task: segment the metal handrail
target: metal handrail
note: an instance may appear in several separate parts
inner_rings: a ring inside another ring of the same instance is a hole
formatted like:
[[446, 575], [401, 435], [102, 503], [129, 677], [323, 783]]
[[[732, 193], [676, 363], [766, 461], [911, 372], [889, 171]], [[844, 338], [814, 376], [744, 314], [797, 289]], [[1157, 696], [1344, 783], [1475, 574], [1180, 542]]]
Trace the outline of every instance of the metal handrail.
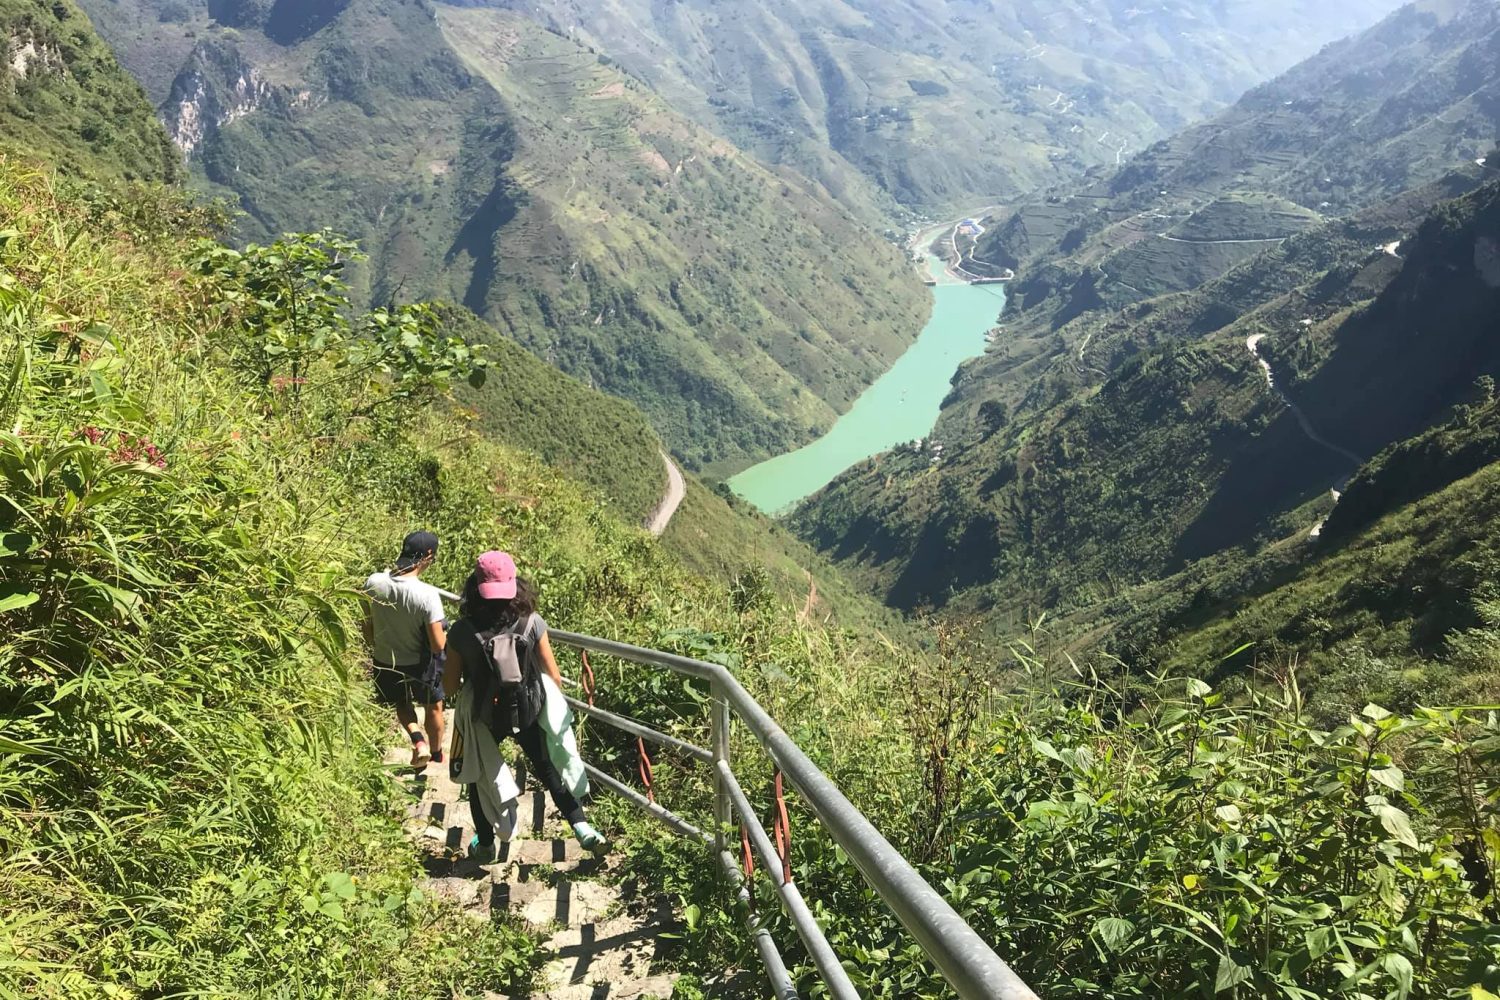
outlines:
[[[1036, 1000], [1040, 999], [918, 873], [804, 753], [722, 665], [588, 635], [552, 629], [548, 633], [556, 642], [710, 682], [712, 694], [712, 748], [711, 752], [618, 715], [568, 697], [569, 704], [604, 723], [669, 746], [714, 765], [715, 831], [709, 834], [592, 765], [584, 765], [590, 777], [686, 837], [711, 845], [726, 873], [740, 884], [739, 899], [751, 902], [750, 890], [724, 843], [723, 830], [731, 824], [731, 808], [738, 813], [797, 930], [832, 995], [843, 1000], [858, 1000], [859, 996], [794, 884], [785, 879], [781, 861], [728, 762], [731, 711], [749, 728], [772, 761], [800, 792], [812, 811], [963, 1000]], [[792, 1000], [797, 996], [777, 948], [751, 907], [746, 920], [778, 1000]], [[449, 601], [459, 601], [458, 595], [439, 591]]]
[[[549, 632], [554, 641], [652, 667], [659, 667], [709, 682], [714, 695], [713, 742], [716, 830], [712, 838], [721, 855], [730, 798], [755, 839], [758, 853], [769, 870], [781, 870], [775, 854], [728, 764], [728, 718], [730, 710], [748, 727], [772, 761], [801, 793], [807, 805], [963, 1000], [1037, 1000], [1036, 995], [844, 796], [722, 665], [597, 637], [553, 629]], [[832, 952], [806, 907], [783, 892], [782, 897], [819, 970], [836, 997], [858, 997]]]

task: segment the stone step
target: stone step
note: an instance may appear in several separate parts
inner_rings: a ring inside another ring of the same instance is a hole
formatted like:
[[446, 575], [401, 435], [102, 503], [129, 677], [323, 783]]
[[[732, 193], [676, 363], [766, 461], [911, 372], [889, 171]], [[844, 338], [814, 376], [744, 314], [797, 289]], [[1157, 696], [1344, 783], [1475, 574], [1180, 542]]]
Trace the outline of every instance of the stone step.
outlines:
[[[529, 994], [529, 1000], [651, 1000], [667, 1000], [671, 997], [676, 977], [669, 975], [658, 975], [622, 983], [604, 981], [565, 986], [552, 989], [544, 993]], [[518, 996], [511, 1000], [528, 1000]]]
[[525, 922], [534, 926], [543, 926], [556, 923], [572, 929], [595, 923], [605, 916], [616, 903], [618, 896], [614, 888], [597, 882], [561, 880], [542, 890], [522, 906], [513, 908]]
[[[474, 831], [472, 815], [468, 800], [457, 798], [457, 786], [453, 786], [453, 796], [435, 797], [428, 791], [409, 808], [405, 825], [411, 835], [450, 852], [465, 851]], [[511, 839], [518, 843], [531, 838], [548, 843], [555, 840], [573, 843], [571, 830], [541, 791], [529, 791], [522, 794], [518, 802], [516, 825]], [[529, 848], [524, 860], [529, 862], [573, 861], [573, 854], [564, 859], [542, 856], [552, 848]]]
[[659, 913], [645, 917], [623, 916], [560, 930], [549, 939], [548, 946], [556, 951], [556, 957], [544, 967], [547, 982], [574, 986], [586, 983], [605, 982], [619, 984], [649, 976], [658, 934], [662, 928]]
[[[471, 810], [462, 788], [450, 780], [447, 765], [430, 765], [419, 773], [400, 767], [409, 761], [410, 749], [395, 747], [384, 758], [397, 770], [412, 795], [404, 823], [410, 836], [425, 849], [428, 877], [421, 882], [422, 891], [451, 901], [473, 919], [488, 919], [496, 913], [510, 913], [535, 928], [559, 927], [543, 945], [555, 954], [537, 978], [547, 991], [529, 994], [530, 1000], [642, 1000], [671, 997], [676, 975], [651, 973], [659, 933], [676, 924], [670, 905], [662, 901], [652, 913], [621, 914], [620, 888], [589, 879], [610, 867], [610, 860], [583, 851], [545, 794], [537, 788], [526, 788], [518, 800], [516, 827], [510, 842], [503, 842], [497, 863], [481, 867], [465, 857], [474, 828]], [[523, 765], [516, 778], [524, 787], [527, 780]]]

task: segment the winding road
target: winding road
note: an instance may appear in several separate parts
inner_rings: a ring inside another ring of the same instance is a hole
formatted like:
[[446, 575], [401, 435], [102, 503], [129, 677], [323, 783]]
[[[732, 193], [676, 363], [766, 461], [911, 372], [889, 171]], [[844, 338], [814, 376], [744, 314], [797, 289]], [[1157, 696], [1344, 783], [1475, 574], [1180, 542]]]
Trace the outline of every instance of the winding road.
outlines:
[[[1357, 454], [1330, 441], [1317, 432], [1300, 407], [1294, 402], [1276, 385], [1270, 363], [1259, 353], [1258, 346], [1265, 334], [1256, 334], [1247, 338], [1246, 347], [1262, 369], [1269, 389], [1288, 407], [1305, 436], [1315, 443], [1337, 454], [1351, 463], [1356, 471], [1365, 461]], [[1348, 474], [1339, 477], [1329, 489], [1335, 504], [1339, 501], [1349, 478]], [[1319, 520], [1309, 532], [1309, 537], [1316, 538], [1320, 536], [1324, 521]]]
[[[941, 283], [972, 283], [976, 281], [991, 281], [995, 279], [973, 274], [962, 268], [963, 257], [957, 246], [958, 229], [968, 217], [977, 220], [992, 213], [999, 206], [989, 206], [974, 210], [967, 216], [951, 221], [929, 226], [914, 233], [907, 245], [910, 252], [928, 256], [930, 245], [938, 239], [940, 233], [947, 231], [952, 260], [946, 262], [943, 277], [950, 280]], [[1013, 270], [1006, 268], [1007, 273], [998, 280], [1013, 280], [1016, 274]], [[977, 236], [982, 234], [986, 229], [979, 224]], [[984, 261], [979, 261], [971, 255], [970, 260], [995, 266]]]
[[667, 488], [660, 502], [647, 519], [646, 528], [653, 536], [660, 537], [666, 530], [685, 496], [686, 486], [683, 475], [667, 453], [662, 449], [660, 456], [665, 466], [667, 474]]

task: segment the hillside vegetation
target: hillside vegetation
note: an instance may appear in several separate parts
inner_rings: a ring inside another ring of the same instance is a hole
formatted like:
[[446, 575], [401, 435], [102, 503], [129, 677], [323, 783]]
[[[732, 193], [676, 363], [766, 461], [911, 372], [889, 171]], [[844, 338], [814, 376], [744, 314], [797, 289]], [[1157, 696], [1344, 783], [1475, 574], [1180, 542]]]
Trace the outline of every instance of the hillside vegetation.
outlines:
[[86, 17], [71, 0], [42, 4], [26, 0], [0, 1], [0, 150], [45, 156], [74, 175], [100, 175], [142, 180], [173, 180], [181, 174], [180, 156], [152, 118], [139, 85], [121, 70], [109, 48], [93, 32]]
[[[127, 211], [80, 197], [39, 173], [0, 166], [0, 200], [10, 224], [0, 277], [5, 376], [0, 401], [0, 594], [4, 775], [0, 786], [0, 981], [6, 994], [89, 997], [280, 991], [292, 996], [413, 995], [465, 981], [502, 988], [529, 975], [530, 940], [505, 924], [465, 929], [437, 902], [412, 891], [417, 866], [400, 833], [395, 789], [379, 762], [388, 722], [370, 703], [348, 635], [357, 634], [348, 585], [408, 523], [425, 456], [393, 445], [389, 423], [352, 414], [401, 391], [372, 370], [303, 406], [290, 376], [248, 380], [257, 347], [276, 334], [229, 276], [199, 277], [205, 257], [192, 235], [211, 231], [213, 221], [168, 195], [135, 195]], [[319, 379], [335, 374], [320, 363], [304, 371]]]
[[[465, 305], [543, 359], [582, 380], [636, 403], [688, 467], [758, 457], [805, 441], [823, 430], [909, 343], [925, 320], [926, 298], [896, 249], [871, 235], [802, 177], [774, 172], [673, 111], [649, 90], [586, 49], [505, 11], [377, 0], [331, 6], [319, 23], [271, 37], [268, 21], [239, 19], [233, 29], [193, 6], [176, 29], [199, 38], [162, 106], [169, 128], [213, 191], [232, 196], [247, 213], [237, 235], [252, 239], [327, 225], [361, 240], [371, 262], [354, 276], [359, 298], [372, 303], [432, 296]], [[131, 31], [118, 9], [100, 14], [133, 66], [158, 32]], [[158, 0], [125, 0], [143, 22], [161, 9]]]

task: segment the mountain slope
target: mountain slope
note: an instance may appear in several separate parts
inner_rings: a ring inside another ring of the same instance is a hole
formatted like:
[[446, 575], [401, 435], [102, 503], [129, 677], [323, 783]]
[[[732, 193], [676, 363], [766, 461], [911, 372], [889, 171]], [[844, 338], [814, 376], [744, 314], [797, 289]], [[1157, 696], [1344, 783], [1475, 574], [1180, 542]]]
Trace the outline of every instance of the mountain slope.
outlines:
[[1133, 588], [1063, 619], [1056, 627], [1089, 645], [1105, 648], [1142, 674], [1148, 669], [1193, 673], [1238, 686], [1253, 683], [1252, 673], [1300, 673], [1302, 689], [1326, 717], [1338, 717], [1356, 699], [1397, 707], [1486, 701], [1500, 688], [1500, 649], [1480, 631], [1497, 623], [1495, 580], [1500, 563], [1500, 464], [1500, 407], [1484, 386], [1445, 423], [1383, 451], [1354, 477], [1314, 544], [1299, 535], [1253, 554], [1229, 553], [1199, 562], [1169, 577]]
[[[238, 25], [232, 33], [200, 9], [177, 27], [200, 38], [162, 107], [170, 129], [214, 190], [234, 195], [248, 214], [242, 237], [329, 224], [360, 239], [371, 255], [361, 291], [371, 301], [431, 294], [465, 304], [538, 355], [585, 381], [635, 401], [688, 466], [761, 455], [814, 436], [902, 351], [923, 322], [927, 299], [895, 249], [856, 227], [838, 207], [794, 175], [779, 175], [674, 113], [649, 92], [584, 49], [504, 11], [466, 10], [419, 2], [357, 0], [287, 24], [220, 13]], [[142, 20], [166, 0], [132, 0]], [[127, 49], [145, 34], [123, 32], [116, 41]]]
[[1492, 337], [1500, 287], [1490, 251], [1500, 236], [1500, 180], [1435, 210], [1402, 245], [1404, 261], [1356, 240], [1328, 239], [1340, 223], [1301, 238], [1307, 249], [1335, 247], [1334, 258], [1260, 300], [1228, 323], [1195, 338], [1182, 335], [1204, 311], [1203, 295], [1188, 295], [1121, 317], [1118, 336], [1135, 347], [1097, 387], [1060, 373], [1039, 383], [1008, 421], [981, 406], [975, 436], [951, 438], [941, 466], [900, 451], [840, 479], [796, 514], [798, 532], [856, 567], [898, 605], [949, 604], [959, 608], [1081, 608], [1220, 552], [1308, 532], [1328, 508], [1328, 490], [1349, 478], [1364, 457], [1420, 431], [1469, 398], [1475, 376], [1500, 374], [1500, 344]]
[[140, 86], [123, 71], [73, 0], [0, 0], [0, 148], [48, 160], [67, 173], [141, 180], [176, 181], [181, 175], [180, 157], [154, 118]]
[[1289, 2], [1132, 4], [1110, 0], [922, 3], [917, 0], [817, 0], [807, 3], [618, 0], [605, 4], [565, 0], [465, 0], [466, 6], [504, 6], [537, 18], [607, 54], [666, 95], [671, 103], [765, 158], [790, 165], [818, 180], [843, 201], [871, 206], [894, 201], [917, 210], [949, 214], [1056, 182], [1091, 165], [1108, 164], [1237, 97], [1244, 89], [1312, 53], [1317, 45], [1369, 24], [1396, 2], [1306, 4]]
[[[1408, 6], [1357, 38], [1341, 43], [1248, 95], [1234, 109], [1157, 146], [1089, 185], [1024, 206], [989, 229], [974, 252], [1018, 271], [995, 344], [959, 373], [933, 436], [947, 448], [936, 465], [899, 452], [838, 482], [797, 515], [800, 532], [860, 567], [866, 580], [900, 604], [1075, 606], [1167, 573], [1227, 547], [1259, 544], [1287, 527], [1278, 520], [1304, 503], [1327, 505], [1326, 491], [1369, 455], [1440, 417], [1495, 360], [1484, 337], [1487, 300], [1474, 260], [1489, 227], [1494, 185], [1424, 220], [1435, 202], [1467, 192], [1495, 175], [1471, 154], [1492, 147], [1500, 105], [1483, 98], [1494, 88], [1500, 9], [1486, 0], [1436, 0]], [[1469, 248], [1441, 244], [1442, 217]]]
[[[1076, 313], [1090, 294], [1114, 307], [1167, 288], [1135, 288], [1087, 270], [1120, 250], [1155, 240], [1218, 198], [1241, 192], [1293, 202], [1305, 211], [1337, 215], [1398, 195], [1481, 155], [1500, 128], [1500, 54], [1500, 11], [1488, 0], [1426, 0], [1405, 6], [1372, 29], [1331, 46], [1281, 76], [1250, 91], [1231, 108], [1144, 151], [1120, 169], [1005, 215], [981, 237], [975, 255], [1023, 271], [1017, 302], [1032, 309], [1050, 296], [1076, 299], [1072, 309], [1059, 304], [1060, 314]], [[1204, 240], [1239, 240], [1288, 236], [1296, 227], [1240, 225], [1226, 217], [1195, 237]]]

